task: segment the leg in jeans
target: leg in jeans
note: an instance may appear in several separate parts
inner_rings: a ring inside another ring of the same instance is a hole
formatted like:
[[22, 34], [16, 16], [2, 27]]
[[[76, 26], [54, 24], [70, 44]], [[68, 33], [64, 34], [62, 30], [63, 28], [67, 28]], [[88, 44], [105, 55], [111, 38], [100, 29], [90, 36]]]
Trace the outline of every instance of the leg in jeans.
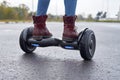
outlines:
[[63, 16], [64, 26], [64, 30], [62, 40], [67, 41], [71, 41], [69, 42], [76, 40], [78, 35], [77, 31], [75, 27], [75, 21], [77, 17], [78, 16], [75, 16], [76, 7], [77, 1], [78, 0], [64, 0], [65, 10], [65, 16]]
[[77, 2], [77, 0], [64, 0], [65, 10], [65, 15], [68, 16], [74, 16], [75, 14]]
[[50, 1], [51, 0], [38, 0], [38, 1], [37, 14], [36, 13], [37, 16], [46, 15]]

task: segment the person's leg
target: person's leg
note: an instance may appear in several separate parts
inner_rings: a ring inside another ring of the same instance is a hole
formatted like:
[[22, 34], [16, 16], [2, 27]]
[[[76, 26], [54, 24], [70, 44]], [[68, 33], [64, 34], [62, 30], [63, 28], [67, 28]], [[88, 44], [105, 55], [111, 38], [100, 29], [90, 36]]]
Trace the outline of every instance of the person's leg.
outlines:
[[49, 31], [46, 26], [47, 15], [46, 14], [49, 4], [50, 0], [38, 0], [38, 3], [37, 12], [36, 16], [33, 16], [34, 26], [33, 34], [33, 38], [37, 40], [40, 40], [44, 38], [48, 38], [52, 36], [52, 35]]
[[36, 14], [37, 16], [46, 15], [50, 1], [51, 0], [38, 0], [38, 2], [37, 13]]
[[65, 15], [68, 16], [74, 16], [75, 14], [77, 2], [77, 0], [64, 0], [65, 10]]
[[78, 16], [75, 16], [76, 7], [77, 1], [78, 0], [64, 0], [65, 8], [65, 16], [63, 16], [64, 26], [64, 30], [62, 40], [67, 41], [72, 41], [76, 40], [78, 35], [77, 31], [75, 27], [75, 21], [77, 17]]

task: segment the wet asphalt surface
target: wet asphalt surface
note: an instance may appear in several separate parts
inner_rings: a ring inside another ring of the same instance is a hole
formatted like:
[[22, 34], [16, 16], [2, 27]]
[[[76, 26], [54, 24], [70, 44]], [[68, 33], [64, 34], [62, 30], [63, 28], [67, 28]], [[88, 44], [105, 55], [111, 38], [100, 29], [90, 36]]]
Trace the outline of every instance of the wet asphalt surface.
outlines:
[[[20, 33], [23, 29], [32, 25], [32, 23], [28, 23], [10, 24], [0, 24], [0, 80], [120, 80], [120, 24], [118, 23], [93, 23], [79, 22], [81, 23], [76, 23], [76, 26], [78, 26], [78, 32], [87, 27], [95, 31], [97, 43], [97, 45], [95, 54], [92, 61], [84, 61], [81, 57], [79, 51], [70, 50], [66, 50], [59, 47], [55, 47], [39, 48], [36, 49], [33, 54], [26, 54], [20, 49], [19, 44], [19, 37]], [[53, 33], [54, 37], [61, 38], [63, 30], [62, 23], [48, 22], [50, 23], [47, 23], [49, 30]]]

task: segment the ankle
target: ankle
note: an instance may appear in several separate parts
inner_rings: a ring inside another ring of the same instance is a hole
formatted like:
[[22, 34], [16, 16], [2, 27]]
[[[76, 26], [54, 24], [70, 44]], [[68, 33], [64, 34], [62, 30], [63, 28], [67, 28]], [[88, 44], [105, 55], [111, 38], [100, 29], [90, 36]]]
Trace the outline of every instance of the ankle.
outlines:
[[34, 24], [45, 23], [47, 19], [48, 16], [47, 15], [44, 15], [40, 16], [33, 16], [33, 22]]

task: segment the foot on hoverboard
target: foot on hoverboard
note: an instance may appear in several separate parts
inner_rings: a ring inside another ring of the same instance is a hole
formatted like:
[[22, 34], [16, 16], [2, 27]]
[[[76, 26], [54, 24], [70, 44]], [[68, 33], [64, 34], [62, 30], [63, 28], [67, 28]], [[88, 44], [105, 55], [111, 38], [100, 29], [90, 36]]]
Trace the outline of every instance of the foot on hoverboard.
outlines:
[[87, 28], [80, 32], [78, 36], [78, 39], [72, 42], [68, 42], [61, 40], [60, 40], [56, 38], [43, 38], [43, 39], [39, 41], [32, 38], [32, 34], [33, 28], [31, 27], [29, 28], [27, 28], [23, 30], [20, 36], [19, 42], [20, 44], [20, 46], [23, 51], [27, 53], [31, 53], [38, 47], [44, 47], [53, 46], [57, 46], [61, 47], [65, 49], [74, 50], [79, 50], [82, 58], [85, 60], [91, 60], [93, 58], [95, 50], [96, 45], [96, 41], [95, 36], [93, 31]]
[[51, 35], [49, 36], [33, 36], [32, 38], [38, 41], [42, 41], [40, 40], [50, 38], [53, 36]]

